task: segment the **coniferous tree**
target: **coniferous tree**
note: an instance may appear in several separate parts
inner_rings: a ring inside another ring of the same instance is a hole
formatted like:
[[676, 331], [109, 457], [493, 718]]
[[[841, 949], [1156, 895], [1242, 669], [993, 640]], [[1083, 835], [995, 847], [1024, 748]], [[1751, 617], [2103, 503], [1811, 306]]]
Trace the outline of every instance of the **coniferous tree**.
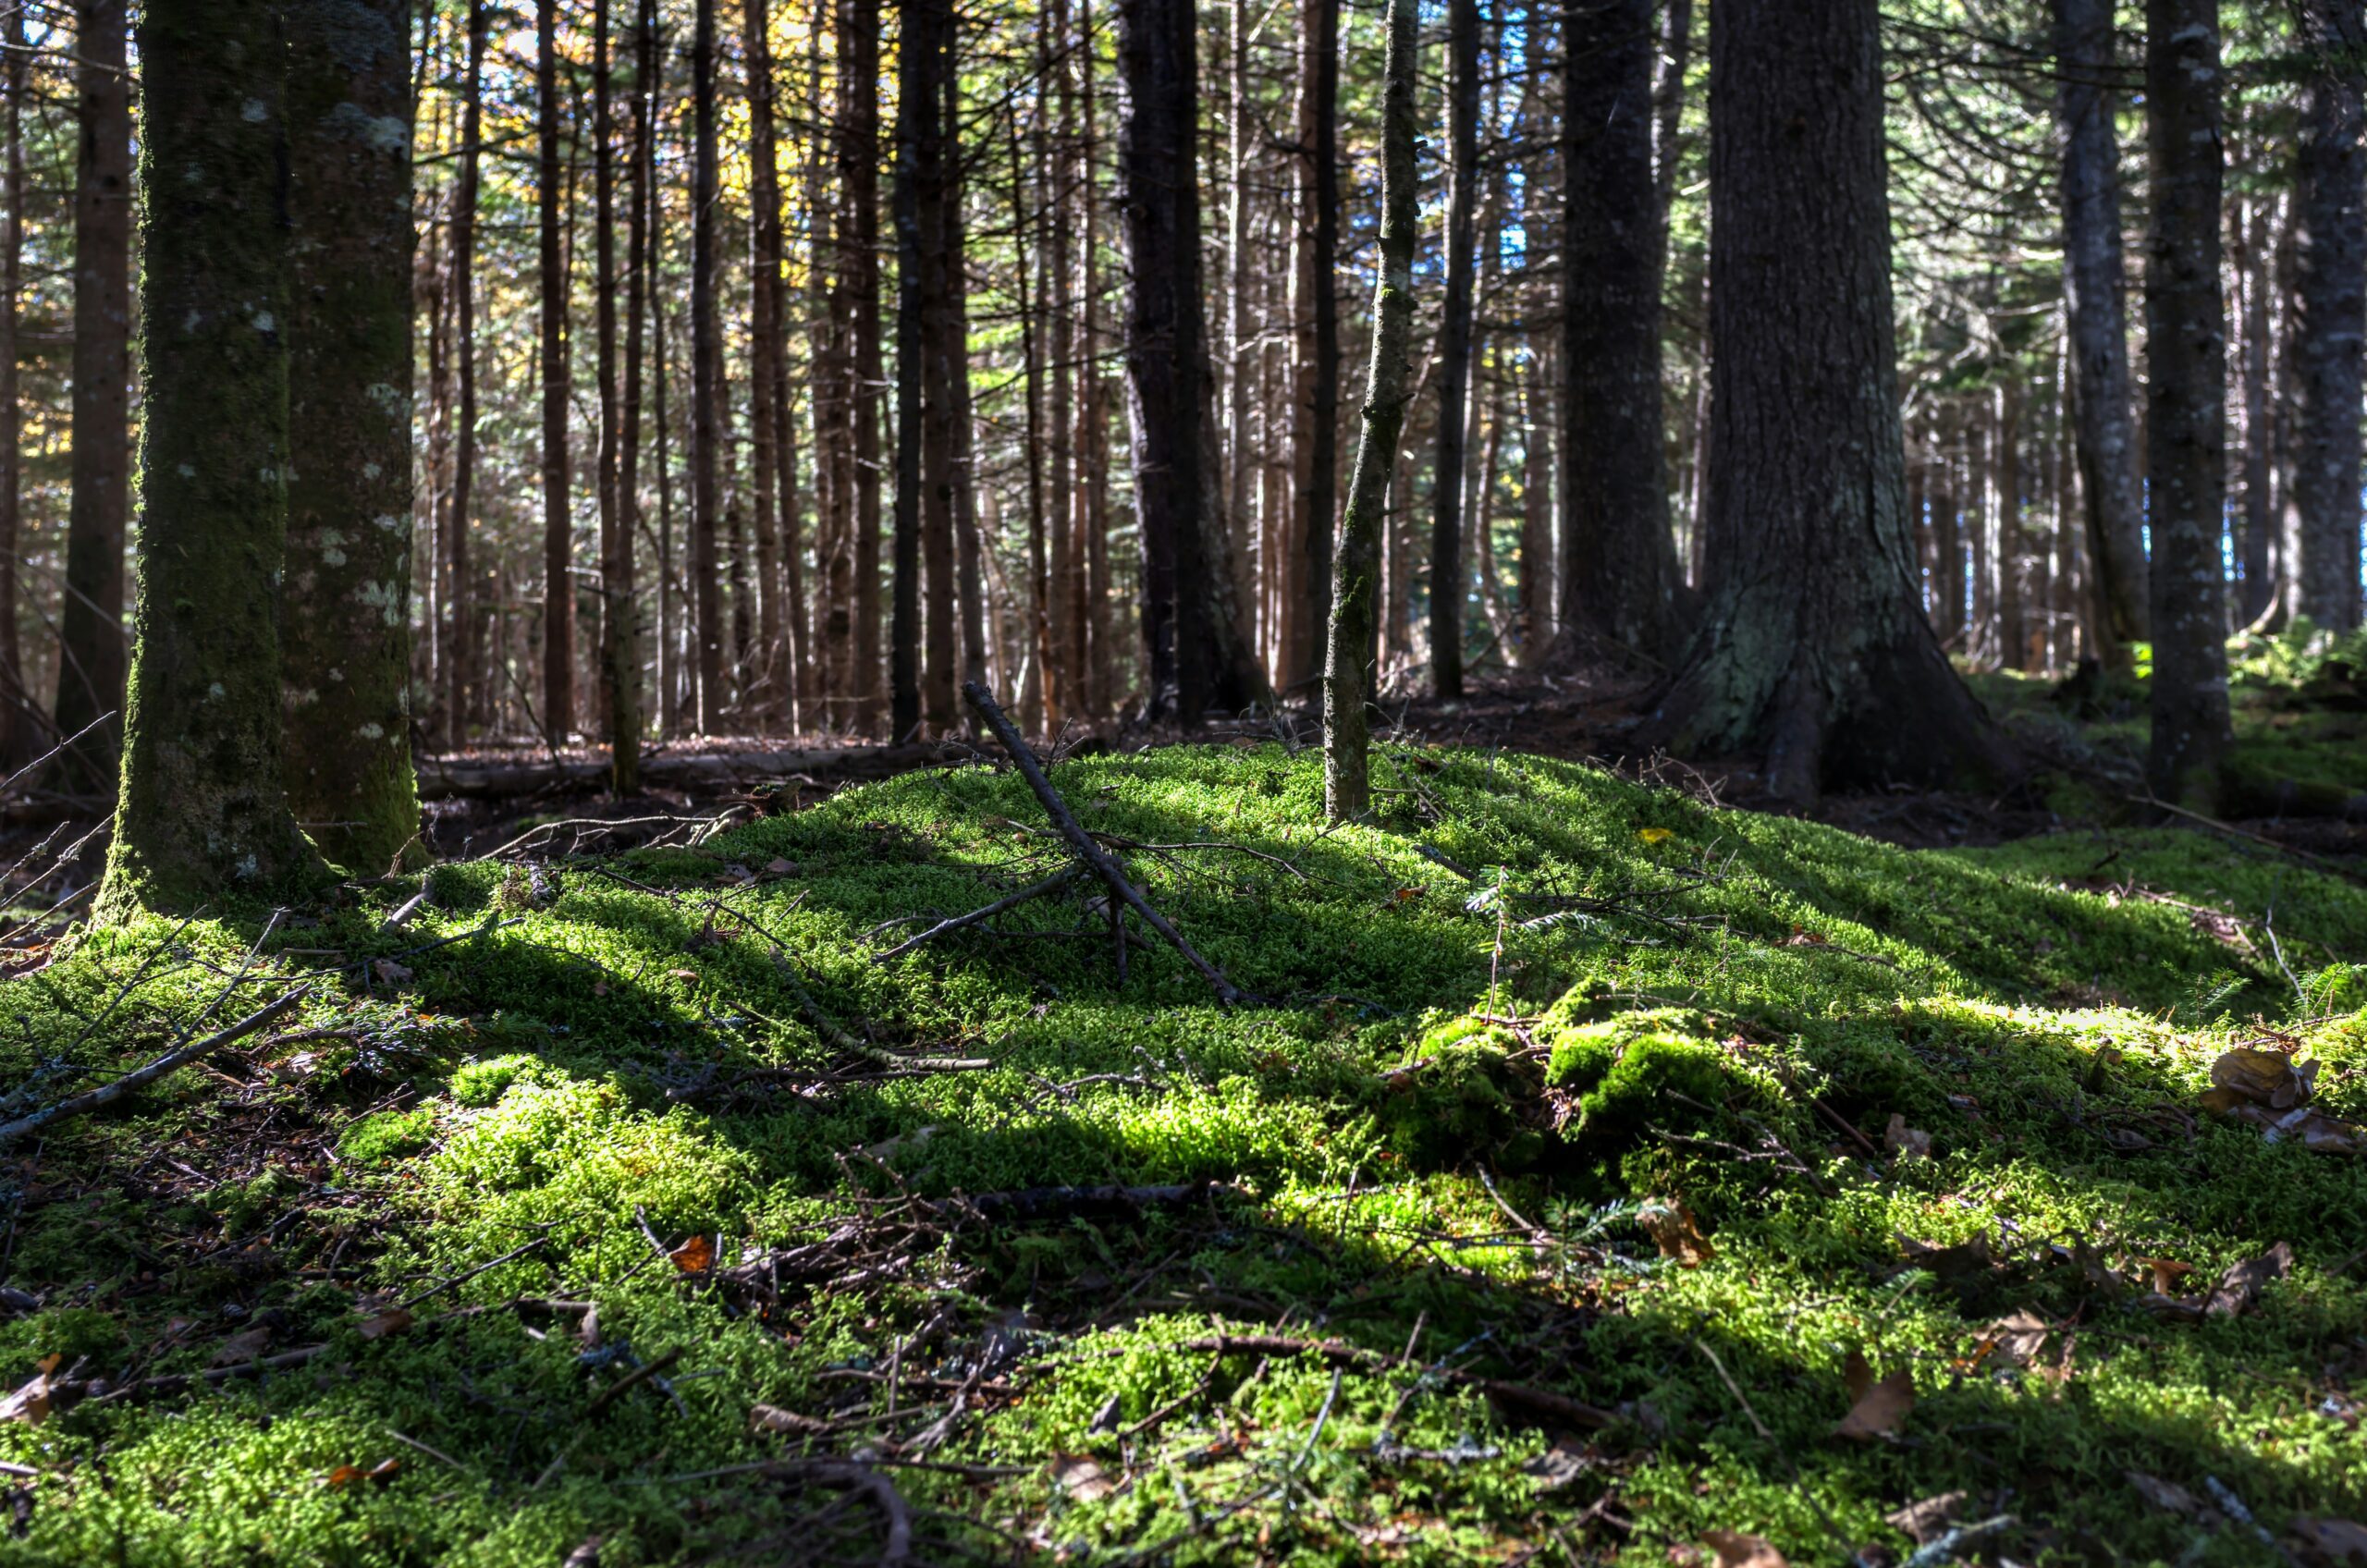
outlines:
[[25, 36], [23, 6], [18, 5], [0, 19], [0, 43], [8, 51], [0, 65], [0, 91], [6, 93], [5, 149], [0, 151], [1, 198], [6, 210], [0, 217], [0, 764], [13, 770], [31, 754], [37, 717], [25, 687], [17, 605], [23, 496], [22, 414], [19, 393], [18, 337], [27, 184], [23, 133], [31, 64]]
[[2297, 409], [2292, 479], [2298, 555], [2291, 572], [2294, 608], [2321, 627], [2343, 631], [2361, 624], [2361, 471], [2360, 418], [2363, 351], [2367, 351], [2367, 154], [2361, 146], [2367, 125], [2361, 78], [2367, 76], [2367, 20], [2355, 0], [2303, 0], [2296, 8], [2311, 56], [2296, 167], [2294, 393]]
[[1480, 177], [1478, 162], [1479, 22], [1478, 0], [1449, 0], [1448, 197], [1443, 315], [1441, 332], [1441, 396], [1432, 504], [1429, 643], [1432, 692], [1443, 700], [1460, 697], [1463, 691], [1462, 607], [1465, 596], [1462, 505], [1472, 362], [1477, 193]]
[[564, 190], [561, 178], [556, 0], [538, 0], [535, 91], [537, 95], [539, 287], [544, 581], [542, 717], [545, 732], [557, 744], [573, 729], [574, 684], [570, 437], [570, 372], [568, 337], [570, 282], [562, 239]]

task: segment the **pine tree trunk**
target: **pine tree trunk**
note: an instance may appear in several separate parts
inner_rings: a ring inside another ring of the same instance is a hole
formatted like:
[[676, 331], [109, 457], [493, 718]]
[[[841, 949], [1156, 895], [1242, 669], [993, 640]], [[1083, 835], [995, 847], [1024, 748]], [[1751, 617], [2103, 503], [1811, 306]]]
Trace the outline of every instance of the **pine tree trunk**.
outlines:
[[301, 896], [323, 884], [327, 873], [291, 815], [283, 784], [278, 585], [288, 521], [289, 283], [281, 32], [274, 7], [223, 7], [207, 0], [146, 0], [140, 39], [145, 331], [138, 603], [116, 833], [94, 916], [104, 923], [126, 922], [143, 911], [189, 914], [228, 899]]
[[1289, 606], [1283, 680], [1288, 692], [1300, 690], [1322, 675], [1332, 585], [1337, 491], [1340, 356], [1336, 276], [1340, 213], [1338, 130], [1340, 0], [1304, 0], [1298, 89], [1298, 141], [1306, 166], [1301, 176], [1294, 316], [1302, 325], [1294, 379], [1293, 441], [1294, 533], [1303, 559], [1304, 603]]
[[2107, 668], [2128, 668], [2132, 643], [2147, 636], [2146, 558], [2125, 319], [2127, 289], [2122, 254], [2118, 154], [2114, 128], [2114, 0], [2054, 0], [2058, 128], [2063, 145], [2061, 174], [2067, 329], [2075, 347], [2077, 444], [2087, 508], [2085, 523], [2103, 641], [2097, 652]]
[[922, 723], [921, 583], [925, 471], [924, 410], [929, 345], [926, 321], [929, 237], [924, 230], [937, 212], [932, 186], [936, 117], [941, 105], [934, 87], [935, 31], [930, 13], [942, 7], [943, 0], [899, 0], [898, 104], [893, 214], [898, 249], [895, 388], [896, 472], [889, 651], [890, 741], [910, 740]]
[[2023, 386], [2010, 365], [1997, 391], [1995, 479], [1997, 493], [1996, 593], [2001, 668], [2021, 672], [2029, 668], [2025, 608], [2027, 600], [2029, 566], [2022, 530], [2022, 484], [2021, 462]]
[[1032, 290], [1028, 257], [1037, 227], [1026, 206], [1026, 165], [1014, 115], [1010, 128], [1014, 300], [1021, 338], [1027, 512], [1025, 542], [1027, 582], [1024, 638], [1026, 675], [1020, 691], [1021, 725], [1027, 733], [1046, 733], [1050, 643], [1049, 615], [1049, 584], [1044, 485], [1043, 429], [1036, 297]]
[[2367, 159], [2361, 146], [2367, 113], [2362, 107], [2362, 76], [2367, 76], [2367, 22], [2355, 0], [2304, 0], [2297, 6], [2314, 65], [2306, 85], [2297, 165], [2297, 371], [2292, 389], [2298, 419], [2294, 485], [2300, 557], [2294, 568], [2300, 612], [2320, 627], [2340, 631], [2361, 625], [2361, 451], [2360, 429], [2363, 345], [2367, 343]]
[[1711, 72], [1720, 85], [1711, 121], [1711, 192], [1719, 227], [1711, 264], [1711, 351], [1714, 371], [1707, 512], [1708, 606], [1651, 728], [1651, 739], [1683, 752], [1763, 753], [1771, 793], [1799, 803], [1841, 782], [1940, 784], [2009, 772], [2014, 761], [1948, 665], [1919, 610], [1895, 381], [1878, 9], [1874, 0], [1768, 0], [1711, 10]]
[[[1099, 202], [1096, 191], [1098, 54], [1089, 46], [1081, 51], [1079, 173], [1076, 187], [1081, 212], [1080, 277], [1084, 307], [1078, 356], [1080, 374], [1078, 456], [1085, 535], [1081, 572], [1074, 585], [1087, 655], [1084, 712], [1103, 713], [1118, 705], [1116, 654], [1110, 622], [1111, 590], [1109, 547], [1108, 384], [1098, 369], [1105, 338], [1099, 310]], [[1096, 37], [1091, 0], [1080, 0], [1078, 32], [1086, 41]]]
[[1661, 658], [1674, 635], [1680, 577], [1666, 505], [1660, 361], [1660, 214], [1651, 152], [1653, 40], [1650, 0], [1580, 0], [1566, 12], [1563, 147], [1566, 182], [1563, 278], [1566, 431], [1562, 550], [1564, 582], [1559, 614], [1563, 633]]
[[2147, 453], [2152, 555], [2151, 609], [2153, 641], [2148, 781], [2158, 798], [2190, 809], [2215, 812], [2230, 738], [2221, 556], [2225, 483], [2224, 445], [2225, 349], [2220, 275], [2222, 174], [2218, 0], [2147, 0], [2146, 98], [2153, 215], [2145, 297], [2148, 351]]
[[359, 875], [381, 875], [405, 857], [421, 830], [409, 718], [412, 525], [412, 248], [409, 0], [283, 0], [292, 275], [287, 326], [289, 439], [283, 634], [286, 778], [288, 804], [329, 859]]
[[1464, 688], [1462, 609], [1466, 594], [1462, 514], [1472, 359], [1477, 193], [1481, 176], [1478, 165], [1479, 18], [1478, 0], [1449, 0], [1448, 181], [1444, 297], [1441, 357], [1441, 396], [1430, 546], [1429, 650], [1434, 696], [1445, 701], [1461, 697]]
[[561, 244], [562, 202], [558, 92], [556, 70], [556, 0], [537, 0], [536, 91], [538, 154], [537, 192], [539, 263], [538, 311], [540, 347], [544, 582], [542, 715], [545, 731], [554, 744], [562, 743], [573, 726], [573, 600], [568, 419], [571, 382], [567, 340], [570, 280]]
[[484, 0], [469, 0], [467, 61], [460, 153], [451, 227], [450, 283], [455, 327], [452, 371], [457, 384], [452, 478], [446, 533], [448, 627], [445, 639], [443, 742], [456, 749], [464, 743], [478, 687], [479, 664], [475, 599], [470, 556], [476, 448], [475, 301], [474, 279], [475, 237], [481, 159], [483, 65], [488, 39], [489, 16]]
[[722, 521], [718, 486], [723, 423], [717, 220], [718, 201], [716, 0], [696, 0], [693, 57], [693, 81], [692, 354], [690, 570], [696, 672], [695, 723], [701, 734], [719, 733], [724, 724], [729, 702], [724, 654], [730, 631], [724, 617], [718, 541]]
[[123, 626], [125, 536], [131, 459], [129, 435], [131, 309], [129, 257], [132, 217], [130, 79], [126, 68], [126, 0], [78, 0], [76, 43], [80, 152], [74, 203], [75, 237], [71, 484], [55, 727], [61, 740], [97, 726], [60, 761], [61, 783], [73, 791], [113, 790], [126, 697], [126, 645]]
[[653, 198], [650, 160], [654, 133], [652, 104], [657, 70], [656, 0], [640, 0], [635, 24], [635, 73], [628, 160], [629, 180], [623, 378], [619, 410], [615, 484], [617, 509], [614, 533], [604, 542], [602, 574], [606, 604], [604, 665], [607, 672], [612, 791], [620, 797], [639, 792], [643, 722], [640, 649], [642, 619], [635, 591], [635, 546], [642, 521], [639, 485], [645, 301], [650, 286], [649, 251]]
[[852, 0], [844, 18], [841, 94], [844, 116], [839, 153], [847, 227], [841, 254], [848, 258], [848, 323], [852, 357], [851, 377], [853, 507], [852, 578], [852, 685], [856, 729], [865, 734], [877, 733], [883, 711], [880, 605], [882, 521], [880, 433], [883, 414], [878, 267], [878, 0]]
[[31, 61], [25, 37], [23, 6], [16, 6], [0, 21], [0, 41], [8, 50], [0, 66], [0, 85], [6, 96], [4, 165], [6, 215], [0, 215], [0, 766], [13, 770], [31, 757], [39, 725], [24, 685], [18, 612], [22, 486], [22, 422], [19, 402], [18, 336], [26, 178], [22, 120], [28, 95]]
[[1082, 690], [1087, 656], [1082, 606], [1073, 586], [1081, 579], [1083, 515], [1074, 494], [1073, 355], [1075, 340], [1069, 210], [1061, 199], [1061, 188], [1070, 181], [1075, 141], [1075, 104], [1069, 52], [1073, 37], [1066, 0], [1053, 0], [1040, 51], [1060, 54], [1041, 67], [1053, 81], [1054, 122], [1049, 162], [1051, 178], [1039, 179], [1046, 210], [1043, 226], [1044, 337], [1050, 370], [1044, 447], [1048, 459], [1049, 560], [1043, 615], [1049, 638], [1044, 646], [1046, 724], [1083, 716]]
[[2248, 625], [2268, 610], [2273, 601], [2272, 547], [2275, 524], [2270, 480], [2274, 459], [2270, 383], [2268, 227], [2263, 203], [2252, 200], [2242, 204], [2239, 217], [2242, 250], [2235, 266], [2241, 288], [2241, 452], [2243, 479], [2241, 551], [2243, 594], [2238, 618]]
[[797, 725], [782, 599], [786, 581], [780, 558], [780, 518], [794, 486], [784, 460], [782, 393], [784, 245], [774, 119], [777, 113], [767, 0], [745, 0], [745, 44], [750, 122], [751, 288], [750, 364], [754, 462], [754, 518], [759, 574], [758, 682], [762, 705], [750, 717], [760, 729], [770, 724]]
[[1387, 492], [1408, 401], [1417, 214], [1416, 103], [1418, 72], [1417, 0], [1389, 0], [1384, 84], [1380, 245], [1381, 275], [1376, 299], [1367, 396], [1335, 564], [1324, 681], [1325, 795], [1327, 815], [1336, 822], [1356, 817], [1370, 808], [1367, 702], [1372, 689], [1369, 664]]

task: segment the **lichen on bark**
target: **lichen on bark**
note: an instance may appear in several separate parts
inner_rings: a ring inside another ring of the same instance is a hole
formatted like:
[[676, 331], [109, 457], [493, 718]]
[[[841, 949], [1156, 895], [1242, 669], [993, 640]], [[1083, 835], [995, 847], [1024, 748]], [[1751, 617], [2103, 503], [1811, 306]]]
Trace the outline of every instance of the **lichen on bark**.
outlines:
[[321, 886], [327, 873], [288, 809], [282, 776], [278, 595], [288, 508], [287, 225], [279, 34], [274, 6], [221, 6], [211, 0], [149, 0], [140, 27], [145, 396], [139, 470], [135, 629], [116, 834], [95, 913], [105, 922], [149, 911], [187, 913], [232, 899], [298, 896]]
[[292, 281], [288, 325], [290, 463], [284, 632], [287, 783], [291, 808], [331, 860], [359, 873], [382, 874], [417, 840], [419, 811], [410, 742], [410, 607], [412, 546], [411, 116], [403, 0], [288, 0], [284, 4]]

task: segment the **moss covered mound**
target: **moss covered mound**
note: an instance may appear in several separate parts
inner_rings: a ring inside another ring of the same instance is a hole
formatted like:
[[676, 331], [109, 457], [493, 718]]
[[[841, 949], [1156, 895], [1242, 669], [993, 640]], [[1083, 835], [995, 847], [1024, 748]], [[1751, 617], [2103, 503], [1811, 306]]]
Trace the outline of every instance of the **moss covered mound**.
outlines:
[[10, 1154], [0, 1375], [52, 1380], [0, 1427], [18, 1501], [0, 1562], [552, 1565], [596, 1537], [598, 1563], [880, 1559], [895, 1494], [922, 1561], [1665, 1561], [1716, 1528], [1764, 1535], [1800, 1562], [1914, 1548], [1896, 1511], [1952, 1492], [1960, 1522], [2014, 1515], [1983, 1540], [2017, 1561], [2258, 1562], [2258, 1538], [2129, 1479], [2235, 1494], [2272, 1533], [2367, 1510], [2354, 1386], [2367, 1368], [2367, 1166], [2200, 1109], [2214, 1059], [2240, 1042], [2317, 1060], [2312, 1105], [2334, 1120], [2367, 1117], [2367, 893], [2263, 851], [2183, 832], [2067, 833], [1995, 850], [1910, 852], [1520, 754], [1389, 748], [1376, 821], [1326, 827], [1316, 758], [1269, 745], [1072, 760], [1056, 781], [1198, 949], [1261, 1002], [1229, 1012], [1165, 946], [1131, 946], [1120, 982], [1105, 908], [1085, 882], [878, 962], [904, 937], [1050, 875], [1061, 863], [1020, 781], [985, 768], [916, 775], [680, 846], [600, 862], [440, 866], [418, 918], [385, 928], [414, 878], [297, 917], [98, 933], [5, 990], [6, 1071], [44, 1099], [75, 1076], [141, 1061], [205, 1013], [311, 976], [315, 993], [288, 1027]]

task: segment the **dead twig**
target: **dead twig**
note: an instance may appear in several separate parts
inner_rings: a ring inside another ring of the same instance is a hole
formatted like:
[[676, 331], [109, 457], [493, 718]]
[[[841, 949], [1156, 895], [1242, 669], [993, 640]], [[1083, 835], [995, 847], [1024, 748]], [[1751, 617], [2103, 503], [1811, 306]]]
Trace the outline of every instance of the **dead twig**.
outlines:
[[311, 995], [308, 986], [288, 992], [217, 1033], [178, 1047], [95, 1090], [63, 1100], [0, 1126], [0, 1146], [67, 1118], [95, 1110], [129, 1096], [159, 1078], [250, 1034], [288, 1012]]
[[1021, 889], [979, 910], [945, 919], [876, 956], [873, 962], [883, 964], [942, 935], [986, 921], [995, 915], [1061, 889], [1085, 871], [1085, 867], [1073, 864], [1052, 876]]
[[828, 1042], [839, 1048], [889, 1068], [937, 1072], [986, 1070], [994, 1064], [987, 1059], [902, 1057], [853, 1035], [822, 1010], [777, 941], [772, 948], [772, 958], [777, 969], [797, 998], [807, 1019]]

